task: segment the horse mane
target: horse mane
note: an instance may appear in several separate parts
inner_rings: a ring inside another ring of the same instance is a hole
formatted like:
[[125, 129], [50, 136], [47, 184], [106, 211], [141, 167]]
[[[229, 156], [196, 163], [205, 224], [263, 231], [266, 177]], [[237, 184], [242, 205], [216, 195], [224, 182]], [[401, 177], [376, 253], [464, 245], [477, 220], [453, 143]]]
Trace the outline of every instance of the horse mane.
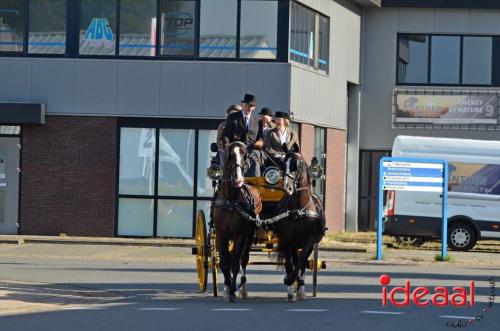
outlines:
[[313, 184], [312, 183], [310, 179], [309, 173], [307, 170], [308, 166], [309, 166], [307, 162], [303, 156], [302, 155], [302, 154], [295, 152], [289, 152], [288, 154], [293, 156], [294, 157], [295, 157], [305, 164], [304, 173], [305, 171], [305, 177], [307, 180], [307, 184], [309, 185]]

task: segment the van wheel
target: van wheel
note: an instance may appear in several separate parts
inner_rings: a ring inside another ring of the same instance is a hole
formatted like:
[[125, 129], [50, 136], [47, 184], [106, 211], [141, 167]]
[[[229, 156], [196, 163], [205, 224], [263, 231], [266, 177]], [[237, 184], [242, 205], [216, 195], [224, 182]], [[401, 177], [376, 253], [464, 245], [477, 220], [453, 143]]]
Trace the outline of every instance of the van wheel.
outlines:
[[448, 233], [448, 247], [455, 251], [468, 251], [474, 247], [476, 243], [477, 239], [476, 234], [473, 228], [469, 224], [463, 223], [454, 223], [449, 226]]
[[395, 239], [397, 244], [403, 246], [408, 246], [419, 247], [425, 243], [426, 242], [425, 238], [421, 237], [403, 236], [396, 236]]

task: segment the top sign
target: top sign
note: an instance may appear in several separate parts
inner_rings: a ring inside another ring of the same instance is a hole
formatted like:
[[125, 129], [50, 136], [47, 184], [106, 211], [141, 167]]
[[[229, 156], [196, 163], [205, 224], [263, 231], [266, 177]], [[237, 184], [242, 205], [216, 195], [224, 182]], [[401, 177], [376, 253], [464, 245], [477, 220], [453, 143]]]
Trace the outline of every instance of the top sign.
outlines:
[[382, 167], [382, 184], [384, 190], [406, 191], [429, 192], [442, 192], [444, 183], [444, 164], [436, 163], [403, 162], [395, 161], [384, 161]]
[[418, 91], [411, 94], [397, 94], [396, 99], [396, 123], [421, 123], [444, 124], [497, 124], [498, 104], [498, 99], [496, 94], [466, 95], [434, 95], [424, 94]]

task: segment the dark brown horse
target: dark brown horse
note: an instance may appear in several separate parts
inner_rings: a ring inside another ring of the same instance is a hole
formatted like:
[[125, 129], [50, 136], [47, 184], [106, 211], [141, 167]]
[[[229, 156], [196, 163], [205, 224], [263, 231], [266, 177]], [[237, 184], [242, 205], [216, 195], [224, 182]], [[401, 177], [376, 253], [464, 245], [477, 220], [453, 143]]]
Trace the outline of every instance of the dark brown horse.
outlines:
[[[279, 239], [279, 259], [285, 262], [286, 275], [283, 282], [287, 287], [287, 301], [292, 302], [297, 300], [305, 300], [305, 275], [308, 259], [312, 252], [315, 244], [319, 243], [325, 232], [325, 218], [321, 201], [312, 191], [311, 181], [308, 172], [308, 165], [299, 152], [299, 147], [295, 145], [292, 151], [288, 151], [284, 160], [285, 168], [284, 172], [283, 189], [286, 194], [278, 206], [279, 212], [288, 210], [291, 215], [274, 225], [274, 229]], [[297, 281], [298, 289], [292, 285]]]
[[[240, 270], [240, 262], [243, 270], [240, 287], [240, 298], [247, 298], [246, 283], [246, 267], [248, 263], [250, 249], [256, 225], [250, 218], [258, 215], [262, 208], [259, 191], [245, 184], [243, 175], [246, 151], [245, 145], [239, 141], [227, 145], [225, 151], [225, 160], [221, 184], [213, 203], [212, 218], [215, 227], [217, 242], [217, 247], [220, 259], [220, 268], [224, 275], [224, 298], [230, 302], [235, 302], [236, 298], [237, 276]], [[234, 242], [230, 251], [230, 241]]]

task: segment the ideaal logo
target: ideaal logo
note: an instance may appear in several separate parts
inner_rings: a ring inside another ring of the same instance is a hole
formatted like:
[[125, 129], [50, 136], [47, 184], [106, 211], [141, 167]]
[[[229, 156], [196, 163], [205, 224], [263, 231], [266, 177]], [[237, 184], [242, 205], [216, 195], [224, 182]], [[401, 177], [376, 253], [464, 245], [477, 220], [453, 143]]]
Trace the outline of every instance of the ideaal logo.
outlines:
[[[411, 285], [409, 280], [405, 281], [405, 287], [394, 287], [389, 293], [387, 287], [390, 283], [391, 279], [388, 275], [384, 274], [379, 277], [379, 281], [382, 286], [382, 306], [388, 306], [388, 299], [394, 307], [405, 307], [409, 306], [411, 301], [416, 307], [424, 307], [428, 306], [432, 303], [435, 307], [446, 307], [450, 305], [457, 307], [474, 307], [475, 303], [475, 281], [470, 281], [468, 287], [453, 287], [451, 294], [446, 287], [441, 286], [433, 288], [433, 291], [426, 287], [421, 286], [411, 290]], [[494, 278], [488, 279], [490, 286], [490, 295], [488, 299], [488, 303], [482, 308], [480, 312], [475, 314], [474, 319], [454, 321], [448, 321], [444, 324], [448, 327], [459, 328], [465, 327], [476, 321], [481, 321], [484, 317], [485, 312], [493, 306], [495, 298], [495, 282]], [[403, 300], [399, 301], [394, 297], [399, 293], [403, 294]], [[430, 294], [431, 294], [431, 299], [423, 299]]]
[[[411, 291], [411, 285], [409, 280], [405, 281], [405, 287], [395, 287], [388, 293], [387, 287], [390, 283], [391, 278], [386, 274], [380, 276], [379, 281], [382, 286], [382, 305], [387, 306], [388, 297], [392, 305], [396, 307], [406, 307], [410, 305], [410, 300], [416, 307], [425, 307], [432, 304], [437, 307], [446, 307], [450, 305], [457, 307], [465, 307], [469, 302], [470, 307], [474, 307], [475, 285], [474, 281], [470, 281], [468, 293], [466, 287], [453, 287], [453, 291], [451, 296], [447, 288], [441, 286], [435, 287], [433, 293], [429, 288], [420, 286]], [[396, 300], [395, 295], [401, 292], [404, 296], [402, 301]], [[432, 293], [431, 300], [423, 298]]]
[[96, 47], [103, 47], [108, 48], [112, 46], [113, 38], [113, 33], [109, 25], [109, 21], [105, 18], [93, 18], [87, 30], [83, 39], [85, 43], [85, 46]]

